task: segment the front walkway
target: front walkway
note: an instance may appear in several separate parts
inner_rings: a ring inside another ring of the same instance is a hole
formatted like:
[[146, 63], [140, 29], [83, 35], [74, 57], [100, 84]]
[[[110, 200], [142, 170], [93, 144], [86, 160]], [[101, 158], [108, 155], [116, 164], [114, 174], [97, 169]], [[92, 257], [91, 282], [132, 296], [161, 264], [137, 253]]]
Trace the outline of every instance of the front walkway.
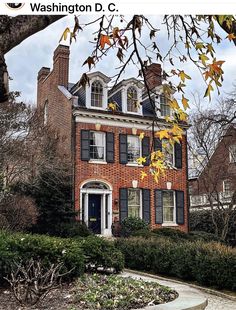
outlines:
[[176, 282], [172, 280], [169, 279], [165, 280], [162, 278], [157, 277], [159, 276], [149, 275], [142, 275], [142, 273], [130, 272], [132, 271], [127, 270], [121, 275], [126, 276], [130, 276], [134, 278], [141, 278], [147, 281], [157, 281], [159, 284], [170, 287], [174, 289], [178, 292], [184, 292], [189, 291], [189, 293], [197, 294], [204, 297], [208, 299], [208, 305], [205, 310], [231, 310], [236, 309], [236, 301], [231, 300], [226, 297], [220, 297], [214, 294], [209, 293], [204, 290], [200, 290], [192, 287], [182, 282]]

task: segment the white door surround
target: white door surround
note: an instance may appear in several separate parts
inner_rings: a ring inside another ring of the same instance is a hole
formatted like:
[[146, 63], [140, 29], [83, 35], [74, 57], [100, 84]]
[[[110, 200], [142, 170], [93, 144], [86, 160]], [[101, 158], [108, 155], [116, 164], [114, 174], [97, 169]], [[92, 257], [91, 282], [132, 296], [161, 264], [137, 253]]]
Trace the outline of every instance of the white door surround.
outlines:
[[111, 186], [104, 181], [95, 179], [96, 180], [88, 180], [82, 183], [80, 190], [80, 219], [83, 219], [84, 223], [88, 226], [88, 216], [89, 194], [96, 194], [101, 195], [101, 235], [108, 236], [112, 235], [111, 225], [112, 227], [112, 190]]

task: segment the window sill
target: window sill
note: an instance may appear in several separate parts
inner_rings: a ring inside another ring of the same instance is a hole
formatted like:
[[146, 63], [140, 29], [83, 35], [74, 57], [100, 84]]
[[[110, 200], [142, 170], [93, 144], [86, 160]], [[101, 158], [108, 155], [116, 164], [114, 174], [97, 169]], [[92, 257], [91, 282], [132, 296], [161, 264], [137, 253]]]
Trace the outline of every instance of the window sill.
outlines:
[[126, 166], [135, 167], [141, 167], [141, 168], [145, 166], [141, 165], [137, 164], [139, 163], [127, 163]]
[[94, 164], [107, 164], [107, 162], [105, 161], [101, 161], [91, 160], [87, 163]]
[[164, 223], [163, 222], [162, 227], [175, 227], [180, 226], [178, 224], [174, 223], [170, 223], [172, 222], [168, 223]]

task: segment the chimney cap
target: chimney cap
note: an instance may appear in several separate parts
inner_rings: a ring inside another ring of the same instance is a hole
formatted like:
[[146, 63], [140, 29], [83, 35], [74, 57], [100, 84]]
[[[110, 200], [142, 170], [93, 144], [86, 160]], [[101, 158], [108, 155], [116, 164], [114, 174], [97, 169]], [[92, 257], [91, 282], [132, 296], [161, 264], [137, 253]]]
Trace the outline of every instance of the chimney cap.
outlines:
[[50, 72], [50, 68], [46, 67], [43, 67], [39, 70], [38, 75], [38, 80], [42, 78], [45, 78]]

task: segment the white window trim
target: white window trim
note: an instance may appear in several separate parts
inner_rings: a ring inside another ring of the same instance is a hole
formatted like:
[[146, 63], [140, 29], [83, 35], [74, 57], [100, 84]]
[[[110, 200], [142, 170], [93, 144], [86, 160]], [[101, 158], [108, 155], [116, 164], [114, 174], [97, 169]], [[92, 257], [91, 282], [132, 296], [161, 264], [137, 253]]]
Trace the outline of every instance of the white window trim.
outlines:
[[[140, 139], [139, 140], [139, 136], [133, 135], [132, 134], [130, 135], [128, 133], [127, 138], [127, 149], [128, 147], [128, 138], [129, 136], [132, 137], [137, 137], [138, 141], [139, 141], [140, 153], [140, 157], [142, 157], [142, 143]], [[140, 165], [136, 162], [127, 162], [127, 164], [125, 165], [130, 166], [138, 167], [142, 167], [144, 166], [140, 164]], [[127, 152], [127, 156], [128, 158], [128, 154]]]
[[[89, 85], [86, 85], [86, 107], [90, 109], [102, 110], [106, 110], [108, 101], [108, 87], [106, 83], [98, 76], [91, 79]], [[91, 105], [91, 91], [92, 83], [94, 82], [97, 81], [101, 82], [101, 83], [103, 87], [103, 98], [102, 107], [96, 107]]]
[[[103, 135], [104, 151], [104, 159], [98, 160], [100, 159], [91, 159], [90, 158], [89, 163], [98, 164], [107, 164], [106, 157], [106, 133], [102, 131], [91, 130], [91, 132], [100, 133], [104, 134]], [[89, 145], [90, 147], [90, 144]]]
[[[129, 114], [136, 115], [143, 115], [143, 109], [141, 104], [142, 100], [142, 89], [139, 88], [139, 87], [132, 83], [131, 83], [124, 86], [122, 88], [122, 112]], [[136, 88], [137, 92], [137, 99], [140, 103], [140, 107], [139, 107], [137, 112], [131, 112], [127, 110], [127, 91], [129, 87], [133, 87]]]
[[175, 191], [173, 190], [163, 190], [167, 192], [172, 192], [173, 194], [174, 205], [173, 214], [173, 221], [164, 221], [164, 205], [162, 206], [163, 210], [163, 221], [162, 226], [178, 226], [178, 224], [176, 222], [176, 198]]
[[[135, 188], [137, 189], [133, 188], [128, 188], [128, 192], [130, 190], [139, 190], [140, 194], [140, 202], [139, 215], [140, 219], [143, 219], [143, 213], [142, 198], [142, 189], [140, 188]], [[128, 202], [128, 210], [129, 208], [129, 200]], [[128, 212], [129, 214], [129, 209]]]

